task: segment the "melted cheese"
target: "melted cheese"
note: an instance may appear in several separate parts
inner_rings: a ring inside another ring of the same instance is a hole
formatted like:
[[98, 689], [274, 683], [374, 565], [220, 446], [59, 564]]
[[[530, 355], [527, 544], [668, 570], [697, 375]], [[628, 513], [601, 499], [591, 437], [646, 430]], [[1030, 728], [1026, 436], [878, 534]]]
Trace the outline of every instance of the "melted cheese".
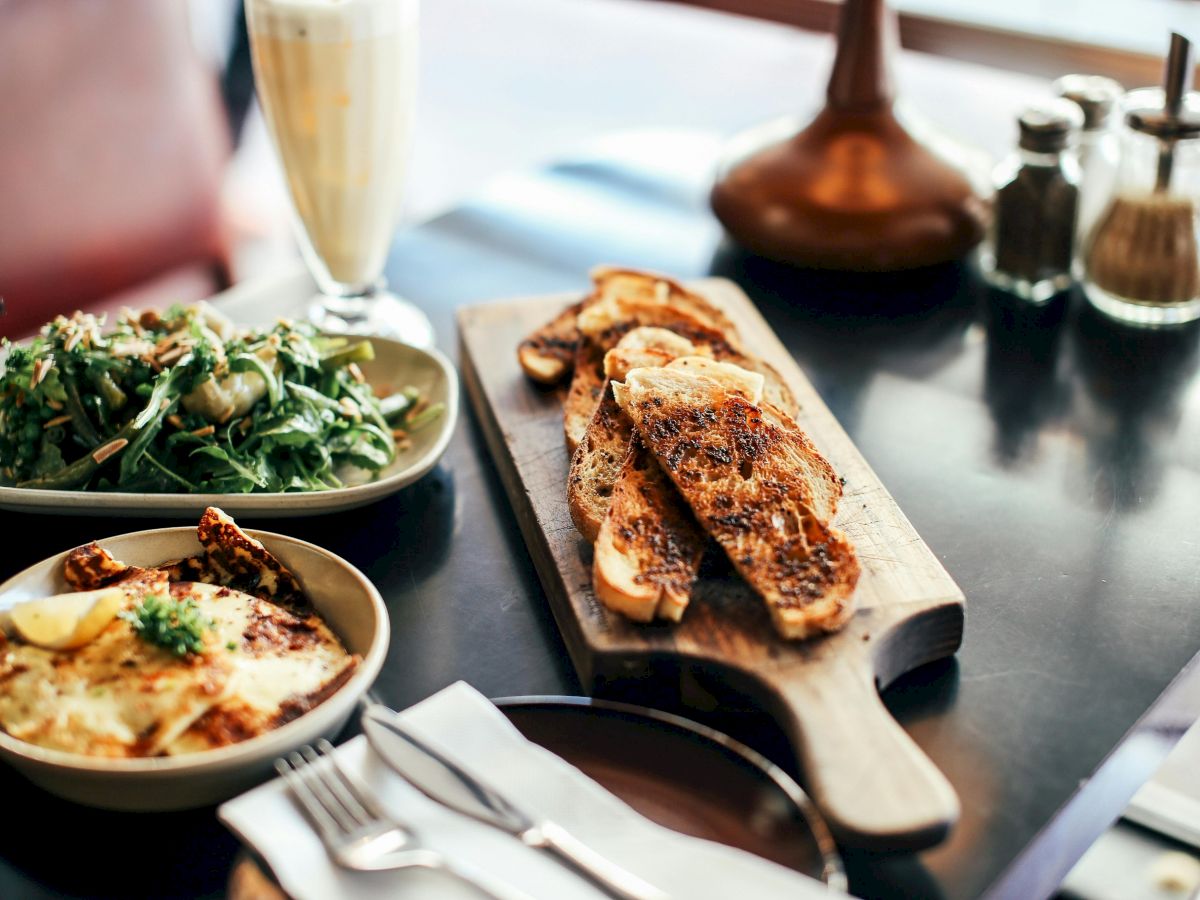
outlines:
[[299, 616], [265, 600], [211, 585], [197, 583], [172, 585], [172, 595], [178, 599], [191, 598], [215, 621], [215, 643], [232, 669], [228, 689], [218, 703], [165, 749], [170, 755], [225, 745], [235, 735], [253, 736], [282, 724], [324, 699], [326, 693], [340, 685], [357, 664], [357, 658], [348, 654], [323, 621], [314, 615]]
[[289, 720], [324, 699], [358, 664], [316, 615], [297, 615], [267, 601], [220, 586], [181, 582], [170, 587], [174, 599], [191, 598], [216, 625], [205, 636], [206, 652], [182, 658], [140, 639], [125, 620], [115, 620], [93, 641], [74, 651], [54, 652], [11, 640], [0, 645], [0, 727], [17, 738], [46, 747], [98, 756], [143, 756], [184, 753], [221, 746], [261, 734]]
[[116, 620], [93, 641], [74, 651], [57, 652], [14, 642], [9, 643], [0, 664], [0, 726], [13, 736], [44, 747], [99, 756], [130, 756], [155, 755], [213, 705], [224, 692], [233, 669], [218, 654], [183, 660], [136, 637], [127, 622]]

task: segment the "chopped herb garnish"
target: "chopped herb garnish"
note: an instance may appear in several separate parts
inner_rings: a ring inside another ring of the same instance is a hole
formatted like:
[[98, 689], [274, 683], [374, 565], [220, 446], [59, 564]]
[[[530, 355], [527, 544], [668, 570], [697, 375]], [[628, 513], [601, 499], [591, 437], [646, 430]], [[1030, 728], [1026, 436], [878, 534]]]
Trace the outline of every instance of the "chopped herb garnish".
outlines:
[[161, 647], [181, 657], [191, 653], [199, 654], [203, 649], [203, 633], [213, 627], [213, 622], [202, 614], [193, 600], [187, 599], [182, 601], [151, 595], [146, 597], [133, 609], [119, 613], [120, 618], [128, 622], [138, 636], [147, 642]]
[[226, 649], [230, 651], [236, 651], [238, 645], [233, 641], [229, 641], [226, 645]]

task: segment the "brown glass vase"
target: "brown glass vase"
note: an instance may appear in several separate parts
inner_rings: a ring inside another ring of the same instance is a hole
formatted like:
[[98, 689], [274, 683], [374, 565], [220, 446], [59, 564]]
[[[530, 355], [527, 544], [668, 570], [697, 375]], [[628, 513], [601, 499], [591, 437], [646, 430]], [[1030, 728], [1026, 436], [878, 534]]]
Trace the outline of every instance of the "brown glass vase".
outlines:
[[712, 191], [712, 208], [732, 238], [754, 254], [806, 267], [854, 271], [887, 271], [916, 268], [961, 258], [984, 237], [986, 211], [963, 172], [928, 148], [895, 116], [891, 64], [897, 41], [896, 17], [883, 0], [844, 0], [839, 26], [838, 45], [824, 108], [807, 127], [787, 139], [756, 149], [725, 167]]

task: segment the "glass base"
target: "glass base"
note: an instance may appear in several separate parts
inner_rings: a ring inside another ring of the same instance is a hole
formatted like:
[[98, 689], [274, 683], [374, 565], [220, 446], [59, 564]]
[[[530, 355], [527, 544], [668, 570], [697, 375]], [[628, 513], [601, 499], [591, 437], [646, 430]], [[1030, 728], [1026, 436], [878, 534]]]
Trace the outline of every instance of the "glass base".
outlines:
[[434, 344], [433, 327], [427, 315], [413, 304], [387, 291], [379, 291], [368, 295], [348, 297], [322, 295], [315, 298], [308, 310], [308, 319], [324, 332], [388, 337], [419, 347], [428, 347]]
[[1144, 327], [1159, 327], [1185, 324], [1200, 319], [1200, 298], [1172, 304], [1149, 304], [1127, 299], [1102, 289], [1093, 283], [1085, 283], [1085, 293], [1090, 303], [1098, 310], [1109, 317], [1124, 323]]

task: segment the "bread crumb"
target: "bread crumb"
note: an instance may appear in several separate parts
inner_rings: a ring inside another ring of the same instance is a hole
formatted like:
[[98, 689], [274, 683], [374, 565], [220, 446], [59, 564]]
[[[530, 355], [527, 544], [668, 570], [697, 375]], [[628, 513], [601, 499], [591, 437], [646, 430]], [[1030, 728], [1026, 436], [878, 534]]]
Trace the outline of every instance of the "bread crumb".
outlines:
[[1151, 876], [1158, 889], [1185, 897], [1192, 896], [1194, 891], [1200, 886], [1200, 859], [1180, 851], [1169, 851], [1158, 856], [1151, 867]]

